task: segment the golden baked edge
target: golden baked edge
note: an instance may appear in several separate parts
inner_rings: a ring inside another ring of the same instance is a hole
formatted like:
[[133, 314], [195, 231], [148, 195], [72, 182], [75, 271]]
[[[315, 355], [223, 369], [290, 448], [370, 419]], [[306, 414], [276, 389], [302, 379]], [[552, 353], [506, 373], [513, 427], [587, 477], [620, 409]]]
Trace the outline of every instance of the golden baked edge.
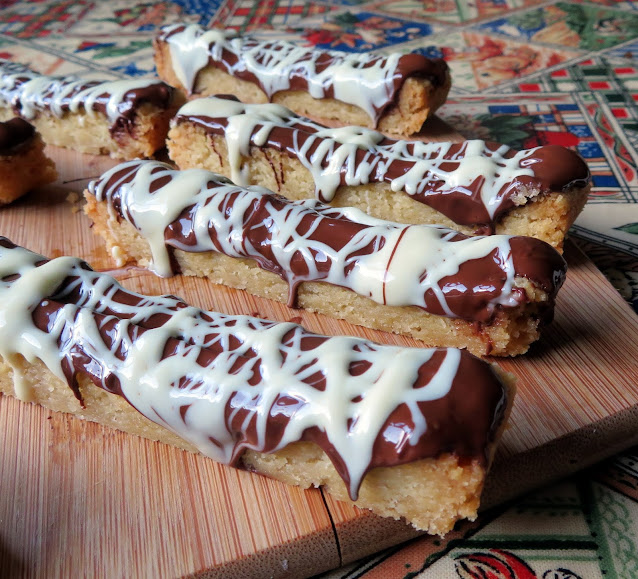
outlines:
[[[178, 99], [170, 109], [161, 109], [149, 103], [142, 104], [136, 111], [133, 129], [130, 133], [123, 131], [115, 133], [111, 131], [111, 123], [105, 114], [98, 112], [91, 114], [66, 112], [61, 118], [47, 112], [39, 112], [35, 118], [29, 120], [41, 135], [46, 144], [67, 148], [82, 153], [98, 155], [109, 155], [114, 158], [124, 160], [149, 157], [165, 146], [165, 141], [169, 128], [169, 123], [182, 101]], [[10, 107], [0, 108], [0, 122], [16, 116]]]

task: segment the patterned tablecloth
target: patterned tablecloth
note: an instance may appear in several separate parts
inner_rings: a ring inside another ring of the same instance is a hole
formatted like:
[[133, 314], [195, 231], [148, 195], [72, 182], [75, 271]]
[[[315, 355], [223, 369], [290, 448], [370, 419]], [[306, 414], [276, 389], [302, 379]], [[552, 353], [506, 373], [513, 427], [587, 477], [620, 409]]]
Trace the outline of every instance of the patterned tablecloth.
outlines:
[[[572, 236], [638, 312], [638, 2], [615, 0], [567, 1], [517, 0], [386, 0], [382, 1], [332, 0], [305, 2], [298, 0], [180, 0], [153, 2], [66, 0], [0, 1], [0, 56], [31, 64], [35, 69], [51, 74], [77, 72], [87, 76], [114, 77], [153, 75], [151, 39], [159, 24], [180, 21], [227, 26], [265, 38], [285, 38], [309, 45], [348, 51], [411, 50], [446, 58], [452, 69], [454, 86], [440, 116], [468, 138], [493, 139], [519, 148], [554, 143], [575, 148], [590, 163], [594, 184], [590, 200], [574, 227]], [[422, 538], [324, 576], [332, 578], [416, 577], [565, 578], [638, 578], [638, 449], [632, 449], [578, 476], [483, 515], [477, 523], [463, 526], [448, 539]]]

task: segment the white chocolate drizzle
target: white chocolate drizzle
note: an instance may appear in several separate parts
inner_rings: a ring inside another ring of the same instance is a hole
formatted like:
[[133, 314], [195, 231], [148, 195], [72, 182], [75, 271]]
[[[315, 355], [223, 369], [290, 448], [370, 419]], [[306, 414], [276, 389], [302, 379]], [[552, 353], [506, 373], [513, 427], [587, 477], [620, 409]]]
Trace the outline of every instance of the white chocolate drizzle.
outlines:
[[[449, 142], [391, 141], [384, 142], [385, 136], [379, 132], [362, 127], [327, 128], [297, 115], [285, 107], [275, 104], [247, 104], [223, 98], [209, 97], [189, 101], [178, 112], [175, 122], [200, 119], [203, 125], [206, 119], [223, 119], [227, 124], [224, 136], [228, 150], [232, 180], [239, 185], [248, 185], [249, 176], [242, 158], [250, 156], [250, 145], [264, 146], [272, 130], [278, 128], [293, 129], [292, 152], [310, 172], [314, 180], [316, 198], [331, 203], [343, 181], [347, 187], [387, 181], [394, 192], [401, 191], [411, 196], [427, 194], [438, 189], [445, 191], [456, 190], [470, 193], [469, 188], [480, 175], [484, 180], [480, 188], [480, 197], [487, 216], [491, 221], [512, 188], [517, 188], [516, 180], [522, 176], [534, 177], [533, 164], [525, 163], [538, 149], [523, 150], [512, 154], [512, 149], [504, 144], [495, 149], [482, 140], [467, 140], [459, 152], [451, 154], [451, 149], [459, 144]], [[388, 179], [388, 171], [394, 163], [403, 163], [410, 169], [398, 176]]]
[[[420, 403], [445, 398], [457, 376], [462, 355], [475, 359], [455, 349], [423, 349], [382, 346], [359, 338], [315, 336], [294, 323], [277, 323], [245, 316], [233, 316], [199, 310], [172, 296], [148, 297], [126, 291], [110, 276], [92, 271], [82, 260], [66, 257], [49, 260], [0, 238], [0, 355], [7, 361], [20, 354], [29, 362], [40, 359], [52, 373], [72, 385], [76, 372], [87, 371], [97, 386], [121, 395], [145, 417], [168, 428], [218, 462], [235, 464], [245, 448], [273, 452], [303, 438], [305, 432], [316, 427], [323, 434], [347, 467], [347, 483], [353, 500], [372, 459], [373, 446], [392, 412], [404, 405], [413, 424], [408, 444], [413, 446], [428, 433], [428, 424]], [[293, 397], [299, 405], [286, 423], [280, 440], [268, 441], [269, 416], [277, 404]], [[419, 377], [419, 369], [441, 351], [445, 355], [429, 381]], [[501, 386], [500, 401], [489, 426], [496, 429], [505, 394]], [[243, 435], [254, 427], [256, 442], [250, 443]], [[324, 376], [323, 388], [313, 385], [313, 375]], [[364, 370], [352, 373], [351, 364], [364, 364]], [[44, 311], [40, 325], [34, 320], [36, 310]], [[237, 431], [236, 417], [242, 425]], [[14, 380], [21, 380], [16, 370]]]
[[[394, 79], [400, 54], [396, 53], [386, 56], [369, 52], [353, 54], [324, 50], [313, 50], [281, 40], [258, 41], [252, 38], [237, 36], [235, 32], [213, 29], [207, 30], [196, 24], [176, 24], [162, 28], [161, 37], [168, 43], [174, 72], [181, 83], [190, 94], [194, 91], [197, 74], [208, 65], [210, 59], [217, 62], [222, 61], [222, 51], [228, 51], [236, 57], [238, 63], [230, 65], [230, 75], [235, 70], [248, 72], [256, 78], [269, 99], [277, 92], [291, 90], [292, 75], [301, 76], [307, 81], [309, 94], [316, 99], [325, 98], [329, 91], [335, 99], [360, 107], [376, 122], [385, 106], [392, 100]], [[320, 65], [319, 60], [330, 57], [331, 65]]]
[[[427, 310], [426, 293], [433, 292], [443, 315], [458, 317], [448, 303], [443, 280], [457, 274], [462, 264], [494, 254], [491, 263], [498, 263], [503, 279], [499, 289], [493, 280], [479, 288], [461, 288], [472, 295], [490, 290], [480, 310], [490, 316], [496, 306], [515, 307], [525, 298], [514, 285], [516, 275], [510, 243], [511, 236], [503, 235], [466, 237], [446, 228], [426, 225], [404, 225], [376, 219], [354, 208], [336, 209], [313, 200], [288, 201], [261, 187], [238, 188], [226, 178], [202, 169], [177, 171], [168, 165], [154, 161], [130, 161], [114, 167], [87, 187], [98, 201], [107, 202], [112, 219], [121, 215], [134, 226], [148, 242], [153, 258], [152, 269], [161, 276], [173, 274], [164, 232], [188, 207], [195, 238], [186, 244], [171, 238], [171, 247], [192, 252], [216, 251], [232, 257], [253, 258], [263, 267], [259, 244], [252, 244], [248, 230], [266, 226], [269, 231], [269, 249], [279, 267], [277, 272], [293, 287], [301, 280], [318, 280], [350, 289], [381, 304], [397, 306], [417, 306]], [[360, 230], [342, 246], [336, 246], [331, 239], [312, 238], [324, 219], [335, 218], [361, 225]], [[257, 223], [251, 222], [251, 214], [256, 206], [266, 207], [267, 215]], [[306, 274], [294, 275], [293, 260], [304, 259]], [[320, 262], [325, 269], [329, 265], [328, 272], [318, 270]], [[269, 202], [269, 198], [279, 200], [280, 204]]]

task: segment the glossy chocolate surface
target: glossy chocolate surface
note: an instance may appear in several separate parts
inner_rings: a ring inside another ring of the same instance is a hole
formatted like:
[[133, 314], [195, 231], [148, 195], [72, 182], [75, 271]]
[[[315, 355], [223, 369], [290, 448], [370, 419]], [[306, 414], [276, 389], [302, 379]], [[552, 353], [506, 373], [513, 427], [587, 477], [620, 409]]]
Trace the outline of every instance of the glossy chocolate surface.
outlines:
[[[172, 53], [173, 65], [183, 69], [191, 68], [194, 53], [196, 49], [198, 65], [194, 77], [187, 80], [186, 90], [193, 93], [196, 82], [196, 74], [205, 66], [200, 54], [207, 54], [206, 63], [241, 80], [256, 84], [270, 98], [279, 90], [307, 91], [315, 98], [331, 98], [360, 106], [377, 122], [387, 108], [394, 103], [405, 80], [410, 77], [428, 79], [434, 87], [445, 85], [449, 75], [449, 67], [443, 59], [426, 57], [416, 53], [388, 55], [370, 53], [352, 54], [335, 51], [307, 48], [279, 40], [262, 42], [250, 37], [236, 37], [229, 31], [207, 30], [196, 25], [170, 25], [161, 30], [158, 41], [181, 46], [182, 53]], [[175, 59], [192, 62], [175, 62]]]

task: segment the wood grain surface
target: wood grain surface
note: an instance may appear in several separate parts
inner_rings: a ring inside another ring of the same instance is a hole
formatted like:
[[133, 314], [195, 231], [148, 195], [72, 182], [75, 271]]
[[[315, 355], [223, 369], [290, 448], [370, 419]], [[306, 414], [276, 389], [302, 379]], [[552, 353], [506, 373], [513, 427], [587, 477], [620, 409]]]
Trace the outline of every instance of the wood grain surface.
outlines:
[[[303, 491], [256, 475], [221, 466], [205, 458], [16, 401], [0, 397], [0, 576], [49, 576], [172, 577], [191, 575], [230, 577], [302, 577], [325, 571], [416, 535], [404, 522], [384, 519], [334, 499], [320, 490]], [[638, 442], [638, 370], [635, 362], [638, 342], [638, 318], [590, 261], [571, 244], [565, 253], [571, 268], [558, 300], [556, 318], [540, 342], [523, 358], [496, 361], [519, 377], [518, 397], [486, 488], [483, 505], [493, 505], [593, 463]], [[173, 293], [200, 307], [301, 323], [309, 329], [326, 334], [353, 334], [386, 343], [419, 346], [414, 340], [367, 329], [298, 310], [192, 278], [161, 279], [136, 268], [115, 270], [101, 239], [93, 235], [76, 196], [69, 197], [69, 191], [81, 191], [88, 180], [116, 162], [50, 148], [61, 174], [61, 181], [0, 210], [0, 234], [45, 256], [76, 255], [89, 261], [95, 269], [112, 273], [128, 288], [150, 294]]]

